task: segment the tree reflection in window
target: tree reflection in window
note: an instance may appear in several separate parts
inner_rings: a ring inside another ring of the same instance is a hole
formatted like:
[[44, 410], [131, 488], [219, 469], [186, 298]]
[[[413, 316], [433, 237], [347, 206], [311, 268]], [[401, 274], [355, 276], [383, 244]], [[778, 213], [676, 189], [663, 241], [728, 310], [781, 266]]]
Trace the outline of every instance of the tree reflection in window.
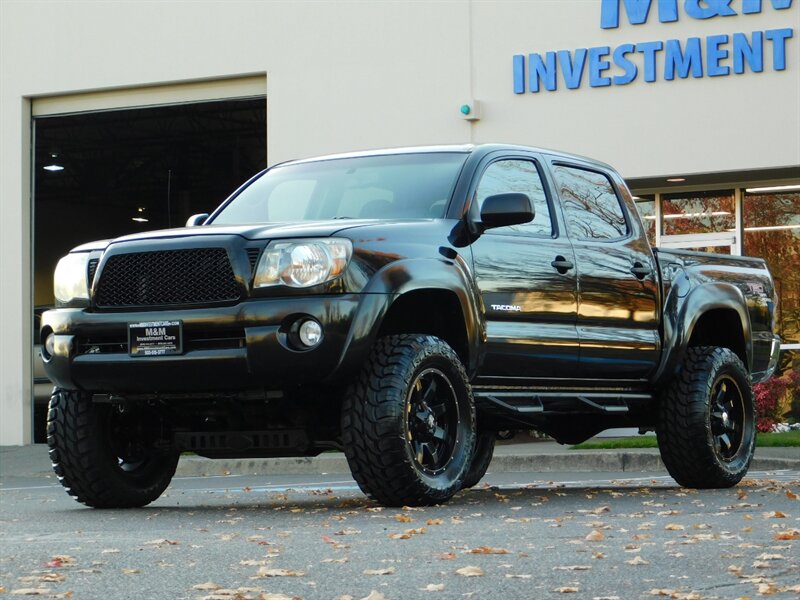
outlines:
[[571, 237], [586, 240], [597, 240], [618, 239], [627, 235], [627, 225], [619, 200], [609, 179], [601, 173], [573, 167], [558, 165], [554, 170], [567, 223]]

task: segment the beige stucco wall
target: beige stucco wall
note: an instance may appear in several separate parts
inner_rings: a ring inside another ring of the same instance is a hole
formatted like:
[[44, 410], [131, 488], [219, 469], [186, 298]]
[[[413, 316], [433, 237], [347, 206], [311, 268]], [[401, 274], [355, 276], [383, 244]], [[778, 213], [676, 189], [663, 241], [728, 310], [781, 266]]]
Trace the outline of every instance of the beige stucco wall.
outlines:
[[[29, 384], [30, 245], [29, 136], [31, 99], [80, 92], [232, 77], [244, 74], [265, 74], [268, 103], [268, 161], [362, 148], [439, 143], [502, 141], [553, 147], [594, 156], [616, 165], [626, 177], [633, 177], [799, 165], [800, 156], [800, 2], [778, 12], [765, 0], [763, 14], [696, 21], [682, 13], [678, 23], [622, 24], [618, 30], [600, 29], [600, 0], [533, 0], [526, 2], [255, 2], [47, 2], [2, 0], [0, 10], [0, 283], [0, 445], [28, 442]], [[640, 79], [627, 86], [592, 89], [585, 83], [580, 89], [515, 95], [512, 88], [512, 55], [671, 38], [793, 27], [796, 36], [787, 43], [787, 71], [773, 73], [767, 56], [765, 73], [647, 83]], [[474, 125], [460, 118], [458, 107], [472, 97], [482, 101], [482, 119]]]

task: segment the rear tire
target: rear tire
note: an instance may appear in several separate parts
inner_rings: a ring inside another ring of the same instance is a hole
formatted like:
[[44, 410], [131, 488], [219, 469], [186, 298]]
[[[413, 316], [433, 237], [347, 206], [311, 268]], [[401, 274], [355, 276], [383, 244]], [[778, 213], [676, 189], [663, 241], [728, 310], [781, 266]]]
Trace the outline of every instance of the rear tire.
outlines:
[[724, 488], [736, 485], [746, 474], [754, 453], [756, 428], [753, 396], [747, 372], [741, 360], [730, 349], [717, 347], [694, 347], [688, 349], [681, 369], [660, 402], [657, 436], [662, 459], [670, 474], [681, 486], [695, 488]]
[[451, 347], [440, 339], [428, 335], [407, 334], [384, 337], [378, 340], [362, 373], [345, 395], [342, 411], [342, 434], [345, 452], [352, 474], [362, 491], [382, 504], [391, 506], [428, 505], [446, 501], [461, 489], [473, 452], [475, 441], [475, 412], [471, 390], [464, 367]]
[[121, 412], [111, 404], [95, 404], [87, 394], [55, 388], [51, 397], [47, 422], [47, 441], [52, 464], [59, 481], [77, 501], [96, 508], [120, 508], [141, 507], [157, 499], [168, 486], [177, 466], [179, 453], [160, 440], [159, 416], [144, 408]]

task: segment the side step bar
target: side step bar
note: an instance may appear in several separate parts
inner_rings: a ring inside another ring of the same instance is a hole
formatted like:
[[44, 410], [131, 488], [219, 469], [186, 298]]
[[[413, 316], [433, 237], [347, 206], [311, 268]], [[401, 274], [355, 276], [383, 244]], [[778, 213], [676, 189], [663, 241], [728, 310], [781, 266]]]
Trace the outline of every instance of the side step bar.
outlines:
[[500, 415], [523, 417], [530, 416], [564, 414], [597, 414], [614, 415], [626, 414], [648, 407], [654, 400], [653, 394], [638, 392], [566, 392], [515, 391], [503, 390], [475, 390], [474, 395], [477, 408], [483, 411]]

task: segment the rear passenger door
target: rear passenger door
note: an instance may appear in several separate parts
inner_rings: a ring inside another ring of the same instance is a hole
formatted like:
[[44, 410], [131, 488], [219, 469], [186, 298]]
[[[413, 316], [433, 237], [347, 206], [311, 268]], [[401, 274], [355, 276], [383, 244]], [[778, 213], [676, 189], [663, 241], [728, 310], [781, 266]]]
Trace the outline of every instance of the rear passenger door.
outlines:
[[538, 156], [523, 154], [490, 158], [484, 165], [474, 190], [472, 211], [477, 215], [483, 202], [490, 195], [521, 191], [529, 196], [535, 211], [535, 218], [531, 223], [488, 229], [472, 246], [475, 276], [484, 305], [486, 324], [487, 344], [479, 382], [489, 384], [513, 377], [519, 384], [521, 379], [544, 377], [550, 378], [573, 376], [577, 367], [578, 339], [575, 325], [577, 308], [576, 293], [576, 278], [572, 248], [553, 209], [553, 203]]
[[648, 243], [638, 223], [630, 220], [622, 194], [625, 190], [621, 181], [615, 181], [615, 175], [591, 165], [554, 160], [551, 165], [569, 236], [575, 252], [578, 296], [577, 329], [580, 342], [579, 377], [596, 379], [644, 379], [655, 366], [659, 356], [660, 340], [658, 329], [659, 301], [656, 265]]

